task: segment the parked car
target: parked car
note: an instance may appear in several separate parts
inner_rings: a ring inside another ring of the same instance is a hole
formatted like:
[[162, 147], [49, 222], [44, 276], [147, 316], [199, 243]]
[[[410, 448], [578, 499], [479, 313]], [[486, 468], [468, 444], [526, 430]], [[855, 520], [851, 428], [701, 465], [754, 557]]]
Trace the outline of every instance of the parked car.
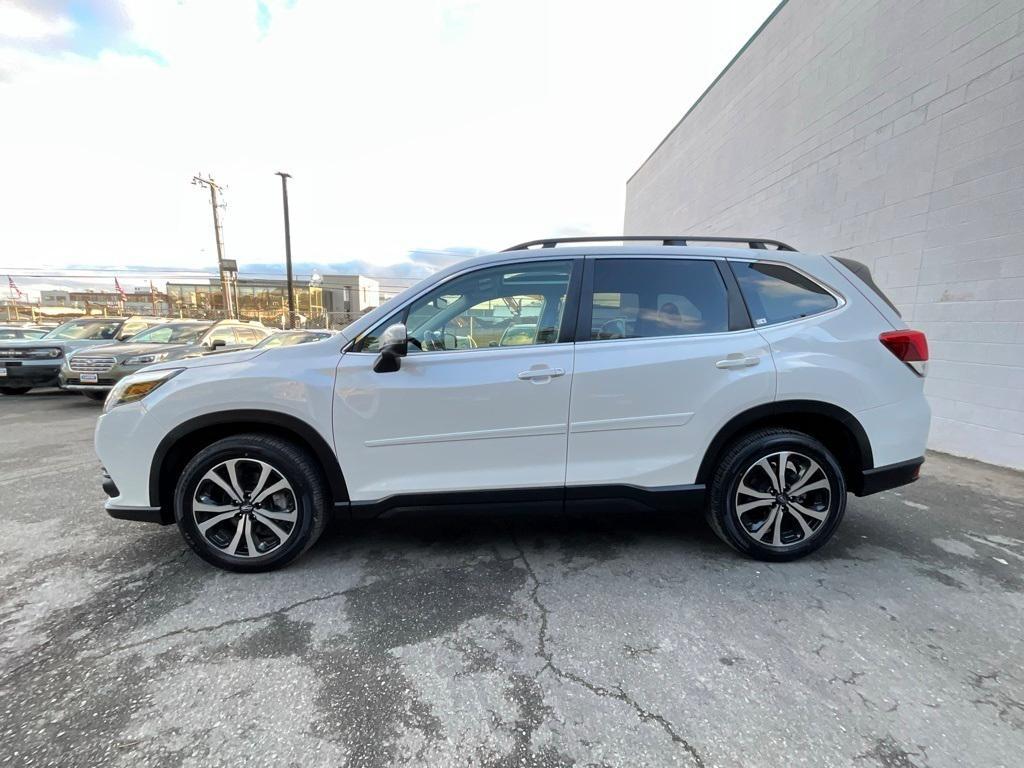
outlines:
[[22, 326], [0, 325], [0, 341], [19, 339], [38, 339], [45, 335], [49, 329], [32, 326]]
[[335, 335], [334, 331], [302, 329], [274, 332], [255, 345], [254, 349], [262, 349], [308, 343], [325, 339]]
[[142, 317], [86, 317], [63, 323], [37, 339], [19, 339], [0, 342], [0, 393], [11, 395], [23, 394], [35, 387], [57, 386], [62, 363], [67, 355], [87, 347], [109, 343], [116, 340], [125, 340], [148, 327], [166, 321], [162, 318]]
[[[571, 505], [623, 499], [674, 512], [701, 509], [721, 539], [745, 555], [776, 562], [808, 555], [829, 540], [845, 513], [847, 494], [867, 495], [917, 479], [929, 429], [929, 408], [922, 391], [929, 349], [923, 332], [910, 330], [859, 263], [800, 252], [773, 240], [729, 240], [746, 248], [700, 245], [716, 238], [630, 236], [628, 245], [575, 245], [576, 239], [536, 241], [446, 268], [351, 324], [336, 337], [301, 345], [163, 362], [119, 381], [97, 423], [95, 445], [106, 472], [107, 512], [114, 517], [177, 524], [186, 542], [205, 560], [232, 571], [262, 571], [285, 565], [314, 544], [330, 515], [373, 515], [397, 508], [504, 502]], [[471, 319], [489, 315], [515, 327], [527, 305], [537, 326], [533, 344], [502, 346], [460, 344]]]
[[103, 400], [117, 381], [143, 367], [157, 362], [190, 359], [214, 352], [248, 349], [267, 337], [272, 331], [259, 324], [241, 321], [216, 321], [180, 320], [161, 324], [140, 333], [127, 343], [95, 347], [69, 355], [60, 370], [60, 387], [79, 392], [92, 399]]

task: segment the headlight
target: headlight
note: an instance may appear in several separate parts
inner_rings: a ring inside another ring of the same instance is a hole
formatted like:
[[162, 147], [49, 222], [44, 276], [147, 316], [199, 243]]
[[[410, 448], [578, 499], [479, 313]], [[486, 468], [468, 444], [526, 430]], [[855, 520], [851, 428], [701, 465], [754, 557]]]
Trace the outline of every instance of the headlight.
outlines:
[[153, 353], [136, 356], [126, 359], [123, 364], [127, 366], [140, 365], [147, 365], [164, 360], [170, 353]]
[[132, 374], [120, 380], [111, 390], [105, 402], [104, 414], [119, 405], [139, 401], [152, 392], [164, 383], [180, 373], [185, 369], [180, 368]]
[[55, 348], [37, 348], [28, 350], [24, 353], [26, 357], [37, 359], [55, 359], [62, 356], [62, 350], [59, 348], [53, 347]]

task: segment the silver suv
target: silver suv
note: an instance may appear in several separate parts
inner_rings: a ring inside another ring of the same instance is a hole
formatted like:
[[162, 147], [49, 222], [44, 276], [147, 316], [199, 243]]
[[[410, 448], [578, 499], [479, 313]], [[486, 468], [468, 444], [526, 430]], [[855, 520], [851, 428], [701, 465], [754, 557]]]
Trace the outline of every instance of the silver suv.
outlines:
[[214, 352], [248, 349], [269, 336], [273, 331], [255, 322], [180, 320], [159, 325], [135, 336], [129, 342], [90, 348], [78, 354], [68, 356], [60, 372], [60, 387], [79, 392], [92, 399], [103, 400], [110, 389], [122, 378], [150, 364], [198, 357]]

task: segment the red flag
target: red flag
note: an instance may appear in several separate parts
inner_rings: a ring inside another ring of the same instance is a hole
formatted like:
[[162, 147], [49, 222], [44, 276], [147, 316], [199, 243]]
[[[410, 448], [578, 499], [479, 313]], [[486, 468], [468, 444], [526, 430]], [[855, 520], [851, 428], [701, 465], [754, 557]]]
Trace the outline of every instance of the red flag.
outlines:
[[127, 300], [127, 296], [120, 284], [117, 277], [115, 275], [115, 287], [120, 296], [121, 300], [123, 301]]
[[22, 291], [20, 291], [14, 282], [12, 277], [8, 274], [9, 288], [12, 298], [19, 299], [24, 295]]

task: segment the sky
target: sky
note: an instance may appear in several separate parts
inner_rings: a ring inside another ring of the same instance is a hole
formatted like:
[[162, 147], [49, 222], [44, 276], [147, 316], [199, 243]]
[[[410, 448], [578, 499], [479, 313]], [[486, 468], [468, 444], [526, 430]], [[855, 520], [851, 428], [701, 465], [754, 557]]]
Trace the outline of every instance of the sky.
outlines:
[[778, 0], [480, 0], [321, 0], [0, 0], [0, 136], [4, 173], [0, 183], [0, 275], [66, 267], [200, 269], [214, 266], [215, 252], [208, 192], [190, 183], [194, 174], [210, 175], [224, 187], [224, 254], [255, 272], [277, 269], [284, 258], [279, 170], [289, 172], [293, 257], [306, 268], [415, 276], [479, 250], [492, 250], [543, 236], [622, 233], [625, 182], [770, 13]]

